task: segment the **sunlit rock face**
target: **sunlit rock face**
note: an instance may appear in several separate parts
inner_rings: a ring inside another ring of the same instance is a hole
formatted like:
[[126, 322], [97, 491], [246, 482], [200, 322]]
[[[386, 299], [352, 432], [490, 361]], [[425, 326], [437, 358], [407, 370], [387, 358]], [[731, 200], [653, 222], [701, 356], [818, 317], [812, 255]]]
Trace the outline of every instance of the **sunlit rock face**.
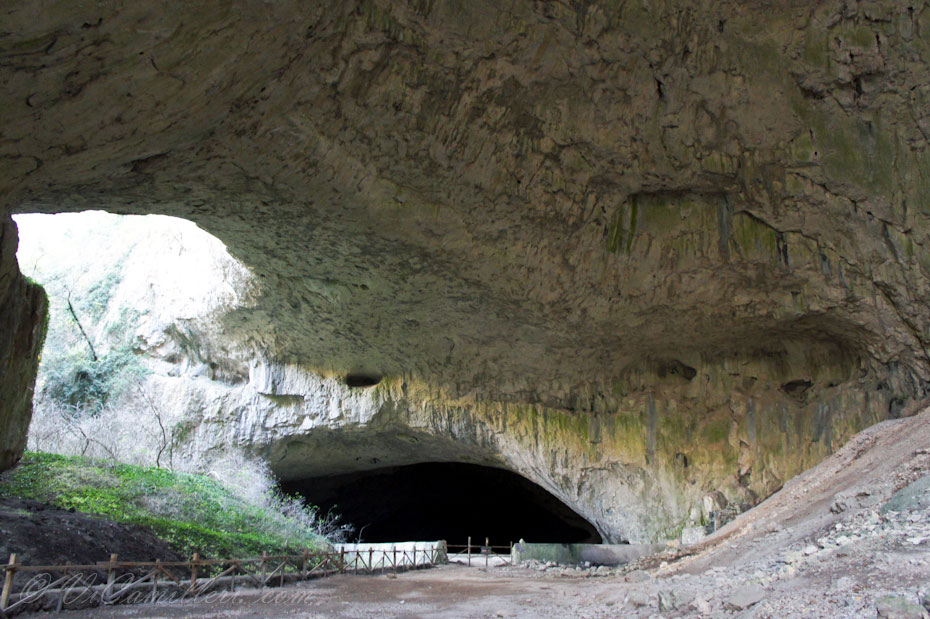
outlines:
[[[649, 537], [687, 518], [695, 500], [713, 489], [750, 503], [814, 462], [863, 425], [903, 411], [927, 390], [928, 365], [928, 174], [930, 12], [924, 2], [639, 2], [562, 4], [529, 2], [284, 2], [265, 4], [198, 3], [171, 8], [149, 2], [7, 2], [1, 31], [0, 199], [6, 212], [103, 209], [185, 216], [220, 237], [254, 273], [261, 289], [255, 303], [226, 313], [223, 333], [257, 351], [251, 380], [262, 394], [270, 372], [381, 377], [393, 409], [418, 428], [428, 423], [443, 448], [458, 449], [457, 429], [477, 420], [473, 442], [515, 471], [543, 467], [561, 489], [605, 513], [633, 505], [641, 516], [589, 514], [610, 537]], [[316, 467], [312, 450], [279, 452], [291, 439], [275, 435], [282, 472]], [[278, 400], [274, 427], [299, 435], [301, 413]], [[25, 288], [0, 304], [3, 316], [25, 313]], [[2, 391], [17, 394], [21, 386], [4, 371]]]
[[8, 468], [18, 461], [26, 444], [26, 433], [31, 415], [33, 390], [37, 365], [46, 328], [47, 299], [43, 290], [38, 286], [26, 280], [17, 269], [16, 252], [18, 241], [16, 226], [11, 220], [0, 224], [0, 470]]
[[[164, 402], [195, 403], [196, 410], [182, 426], [183, 443], [176, 452], [212, 453], [232, 445], [266, 459], [280, 479], [287, 481], [425, 462], [461, 462], [500, 467], [517, 472], [550, 492], [591, 523], [606, 541], [647, 541], [674, 537], [684, 523], [709, 522], [720, 508], [744, 509], [825, 456], [857, 429], [887, 415], [883, 399], [845, 386], [830, 388], [829, 395], [806, 405], [792, 405], [770, 392], [730, 393], [737, 380], [703, 371], [704, 384], [672, 386], [663, 394], [643, 393], [623, 398], [616, 409], [580, 412], [532, 405], [455, 398], [409, 376], [392, 377], [370, 388], [351, 388], [338, 376], [321, 376], [296, 367], [283, 367], [258, 360], [251, 368], [249, 384], [222, 389], [206, 389], [202, 382], [181, 381], [164, 385]], [[735, 363], [725, 369], [756, 371], [751, 366]]]

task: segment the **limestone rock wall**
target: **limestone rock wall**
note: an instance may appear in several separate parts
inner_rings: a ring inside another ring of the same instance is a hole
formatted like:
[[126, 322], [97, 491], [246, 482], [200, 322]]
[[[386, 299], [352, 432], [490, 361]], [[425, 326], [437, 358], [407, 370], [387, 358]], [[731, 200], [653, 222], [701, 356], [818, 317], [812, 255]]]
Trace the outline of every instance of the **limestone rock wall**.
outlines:
[[7, 218], [0, 226], [0, 470], [8, 468], [18, 461], [23, 451], [32, 410], [32, 397], [39, 357], [45, 333], [47, 316], [47, 299], [41, 287], [28, 281], [20, 274], [16, 260], [17, 234], [16, 224]]
[[[146, 401], [139, 412], [125, 398], [121, 404], [139, 432], [155, 406], [172, 439], [170, 454], [180, 462], [198, 462], [231, 448], [266, 459], [283, 480], [434, 461], [469, 462], [515, 470], [549, 490], [597, 526], [603, 536], [613, 540], [653, 540], [673, 535], [679, 527], [711, 519], [710, 510], [739, 509], [776, 490], [781, 483], [829, 453], [856, 430], [897, 411], [904, 403], [894, 399], [904, 386], [876, 381], [864, 360], [833, 341], [785, 341], [760, 361], [756, 356], [686, 356], [647, 359], [618, 373], [610, 389], [576, 394], [567, 405], [489, 399], [482, 383], [468, 386], [473, 395], [461, 396], [411, 372], [389, 377], [314, 371], [299, 365], [266, 358], [261, 351], [220, 331], [221, 317], [249, 305], [255, 278], [214, 239], [188, 222], [157, 217], [118, 220], [104, 212], [79, 215], [17, 217], [22, 246], [17, 257], [47, 283], [52, 300], [52, 333], [70, 318], [62, 304], [73, 296], [78, 307], [101, 280], [113, 281], [104, 305], [85, 317], [83, 325], [99, 352], [125, 341], [152, 372], [145, 380]], [[83, 248], [104, 246], [90, 254]]]
[[861, 428], [886, 417], [892, 391], [874, 384], [844, 385], [825, 388], [814, 398], [797, 386], [772, 390], [752, 385], [773, 370], [742, 362], [699, 366], [690, 382], [672, 376], [663, 390], [624, 395], [620, 386], [615, 406], [582, 413], [531, 405], [456, 399], [411, 376], [395, 377], [368, 388], [349, 388], [341, 376], [322, 376], [299, 368], [256, 359], [251, 367], [249, 384], [205, 395], [198, 383], [172, 387], [175, 400], [196, 401], [198, 413], [187, 418], [182, 449], [204, 454], [234, 446], [267, 459], [278, 476], [289, 480], [431, 461], [465, 462], [508, 468], [541, 485], [595, 525], [606, 540], [651, 541], [675, 536], [683, 525], [710, 522], [711, 512], [727, 505], [743, 510], [780, 487], [782, 483], [825, 457]]

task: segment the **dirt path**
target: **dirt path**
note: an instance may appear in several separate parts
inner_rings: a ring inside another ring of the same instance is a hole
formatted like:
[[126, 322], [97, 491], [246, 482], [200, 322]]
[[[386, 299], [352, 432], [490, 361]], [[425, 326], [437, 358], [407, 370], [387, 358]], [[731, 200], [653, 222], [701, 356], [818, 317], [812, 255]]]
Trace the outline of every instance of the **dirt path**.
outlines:
[[530, 569], [512, 568], [483, 568], [454, 565], [446, 565], [435, 568], [399, 574], [395, 577], [341, 575], [288, 587], [263, 591], [249, 590], [218, 595], [214, 598], [155, 605], [141, 605], [62, 613], [61, 617], [265, 617], [274, 616], [363, 618], [384, 617], [462, 618], [467, 617], [600, 617], [616, 616], [611, 610], [616, 604], [615, 586], [606, 578], [554, 577]]

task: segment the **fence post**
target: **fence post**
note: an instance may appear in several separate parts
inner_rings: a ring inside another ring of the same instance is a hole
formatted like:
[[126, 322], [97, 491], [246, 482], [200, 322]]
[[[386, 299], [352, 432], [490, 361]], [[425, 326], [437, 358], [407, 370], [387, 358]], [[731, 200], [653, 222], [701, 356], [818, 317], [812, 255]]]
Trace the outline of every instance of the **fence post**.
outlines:
[[489, 562], [489, 558], [491, 550], [488, 537], [487, 536], [485, 542], [485, 546], [486, 552], [483, 554], [485, 554], [486, 562], [486, 567], [488, 567]]
[[[66, 592], [62, 591], [59, 595], [58, 600], [56, 604], [56, 613], [61, 613], [63, 608]], [[70, 562], [66, 562], [64, 572], [67, 575], [71, 571], [67, 569], [70, 565]]]
[[155, 603], [157, 599], [157, 591], [159, 571], [160, 558], [155, 560], [156, 565], [153, 577], [153, 585], [151, 598], [151, 602]]
[[344, 574], [346, 570], [345, 553], [345, 548], [343, 547], [341, 548], [340, 557], [340, 572]]
[[189, 591], [193, 591], [195, 588], [198, 575], [198, 569], [199, 553], [194, 552], [191, 565], [191, 578], [190, 582]]
[[8, 564], [8, 568], [5, 575], [4, 583], [0, 597], [0, 612], [7, 608], [9, 597], [11, 593], [13, 578], [15, 571], [16, 557], [16, 553], [11, 553]]
[[397, 571], [396, 550], [396, 546], [392, 546], [393, 557], [392, 562], [395, 573]]
[[373, 566], [372, 562], [373, 556], [373, 548], [369, 548], [369, 550], [368, 569], [369, 573], [373, 573]]
[[468, 565], [470, 568], [471, 564], [471, 538], [472, 537], [468, 536], [467, 543], [467, 549]]
[[115, 553], [111, 553], [110, 556], [107, 583], [107, 587], [108, 589], [113, 586], [116, 576], [116, 563], [119, 556]]
[[301, 578], [306, 580], [307, 574], [307, 564], [309, 551], [304, 548], [302, 561], [301, 566]]
[[105, 589], [100, 593], [100, 600], [103, 604], [107, 603], [109, 598], [112, 593], [112, 587], [114, 586], [116, 578], [116, 563], [119, 556], [115, 553], [111, 553], [110, 556], [108, 570], [107, 581]]
[[261, 570], [261, 588], [264, 588], [266, 583], [266, 564], [268, 555], [267, 551], [263, 551], [262, 555]]
[[415, 544], [413, 550], [412, 566], [412, 569], [416, 569], [417, 565], [416, 558], [417, 549]]

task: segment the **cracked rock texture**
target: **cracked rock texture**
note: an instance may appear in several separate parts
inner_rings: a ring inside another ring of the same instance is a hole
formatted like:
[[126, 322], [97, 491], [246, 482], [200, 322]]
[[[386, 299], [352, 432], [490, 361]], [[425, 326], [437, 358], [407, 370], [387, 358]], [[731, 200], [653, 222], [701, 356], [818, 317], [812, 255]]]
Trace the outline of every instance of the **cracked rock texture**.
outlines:
[[[469, 427], [470, 441], [521, 473], [538, 466], [580, 505], [602, 505], [585, 513], [614, 539], [653, 537], [704, 515], [694, 509], [708, 493], [719, 492], [732, 502], [753, 503], [832, 451], [855, 431], [882, 418], [906, 413], [930, 379], [928, 288], [930, 9], [925, 2], [864, 1], [495, 3], [482, 1], [198, 3], [171, 8], [152, 2], [14, 2], [0, 8], [0, 110], [0, 209], [5, 213], [102, 209], [126, 213], [163, 213], [191, 219], [223, 240], [254, 273], [260, 289], [253, 304], [228, 311], [221, 326], [229, 338], [256, 352], [249, 384], [276, 399], [272, 426], [300, 434], [300, 402], [318, 397], [302, 389], [313, 376], [385, 376], [374, 401], [435, 437], [435, 451], [465, 449], [455, 428]], [[2, 374], [2, 414], [3, 441], [25, 431], [34, 349], [5, 347], [20, 369]], [[273, 448], [291, 477], [327, 468], [283, 435]], [[22, 285], [3, 297], [0, 315], [40, 318], [35, 294]], [[368, 441], [348, 388], [327, 400], [359, 429], [332, 431], [345, 441]], [[390, 422], [383, 426], [383, 446], [398, 459], [417, 453]], [[327, 434], [304, 428], [307, 443], [341, 458]], [[18, 278], [10, 251], [2, 251], [3, 272]]]
[[26, 443], [26, 433], [31, 415], [33, 390], [40, 353], [46, 331], [47, 299], [42, 288], [26, 280], [19, 272], [16, 261], [16, 251], [18, 242], [16, 226], [11, 220], [0, 224], [0, 471], [18, 462]]

